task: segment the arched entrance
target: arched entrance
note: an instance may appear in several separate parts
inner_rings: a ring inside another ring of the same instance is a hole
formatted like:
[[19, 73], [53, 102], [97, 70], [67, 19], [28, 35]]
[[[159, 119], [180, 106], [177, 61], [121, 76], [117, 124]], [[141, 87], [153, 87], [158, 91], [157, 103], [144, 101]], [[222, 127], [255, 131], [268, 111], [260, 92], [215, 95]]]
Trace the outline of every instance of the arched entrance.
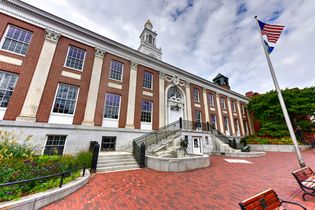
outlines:
[[183, 94], [180, 89], [177, 86], [173, 86], [169, 88], [167, 94], [167, 111], [168, 115], [167, 116], [168, 124], [178, 120], [181, 116], [184, 120], [184, 102], [185, 102]]

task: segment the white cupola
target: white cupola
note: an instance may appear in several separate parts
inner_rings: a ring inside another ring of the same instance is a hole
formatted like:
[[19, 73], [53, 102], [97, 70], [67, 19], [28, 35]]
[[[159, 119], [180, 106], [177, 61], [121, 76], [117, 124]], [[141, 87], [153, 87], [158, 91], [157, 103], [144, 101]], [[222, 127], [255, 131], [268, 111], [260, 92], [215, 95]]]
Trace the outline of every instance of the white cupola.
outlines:
[[157, 48], [156, 45], [156, 39], [157, 33], [152, 30], [153, 28], [153, 26], [150, 20], [147, 20], [145, 24], [144, 23], [144, 28], [140, 36], [140, 45], [138, 49], [138, 51], [139, 51], [150, 56], [155, 58], [161, 60], [162, 55], [161, 48]]

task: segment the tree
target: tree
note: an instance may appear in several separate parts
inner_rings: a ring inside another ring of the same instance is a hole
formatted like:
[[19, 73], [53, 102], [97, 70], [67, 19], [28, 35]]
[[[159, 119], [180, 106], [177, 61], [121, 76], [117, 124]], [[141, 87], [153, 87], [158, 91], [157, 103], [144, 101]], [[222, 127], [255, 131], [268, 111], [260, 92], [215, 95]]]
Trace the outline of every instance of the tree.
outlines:
[[[264, 94], [254, 96], [250, 101], [248, 106], [249, 112], [253, 114], [254, 120], [259, 122], [260, 126], [260, 130], [258, 131], [258, 135], [264, 135], [272, 137], [280, 137], [289, 136], [289, 134], [282, 111], [280, 105], [277, 95], [275, 91], [271, 91]], [[315, 87], [309, 87], [311, 88], [297, 89], [299, 88], [287, 89], [283, 90], [282, 93], [288, 112], [292, 124], [295, 130], [300, 128], [302, 134], [309, 133], [314, 133], [315, 123]]]

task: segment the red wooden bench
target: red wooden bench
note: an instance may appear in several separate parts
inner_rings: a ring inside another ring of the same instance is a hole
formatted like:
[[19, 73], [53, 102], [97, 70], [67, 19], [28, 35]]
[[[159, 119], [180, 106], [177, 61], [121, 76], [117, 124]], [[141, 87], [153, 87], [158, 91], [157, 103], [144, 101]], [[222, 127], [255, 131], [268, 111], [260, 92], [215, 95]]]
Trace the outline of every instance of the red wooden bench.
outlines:
[[304, 192], [302, 197], [305, 202], [305, 197], [306, 195], [310, 195], [315, 196], [315, 175], [311, 168], [309, 167], [304, 167], [302, 168], [297, 170], [291, 173], [294, 176], [301, 188]]
[[262, 192], [239, 203], [240, 206], [242, 210], [270, 210], [277, 209], [284, 203], [296, 205], [300, 207], [301, 207], [301, 209], [307, 210], [306, 208], [301, 205], [297, 203], [288, 201], [280, 200], [277, 195], [275, 191], [273, 189], [269, 189], [267, 190]]

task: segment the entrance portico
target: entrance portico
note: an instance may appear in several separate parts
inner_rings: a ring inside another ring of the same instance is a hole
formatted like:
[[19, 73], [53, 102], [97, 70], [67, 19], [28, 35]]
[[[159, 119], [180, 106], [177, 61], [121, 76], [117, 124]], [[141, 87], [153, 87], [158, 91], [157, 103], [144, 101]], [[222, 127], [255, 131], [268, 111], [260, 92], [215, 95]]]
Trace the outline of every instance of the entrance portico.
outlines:
[[173, 122], [178, 120], [181, 116], [182, 119], [186, 119], [185, 104], [185, 100], [184, 93], [179, 87], [175, 86], [169, 86], [166, 90], [166, 110], [165, 114], [166, 124], [169, 124]]

